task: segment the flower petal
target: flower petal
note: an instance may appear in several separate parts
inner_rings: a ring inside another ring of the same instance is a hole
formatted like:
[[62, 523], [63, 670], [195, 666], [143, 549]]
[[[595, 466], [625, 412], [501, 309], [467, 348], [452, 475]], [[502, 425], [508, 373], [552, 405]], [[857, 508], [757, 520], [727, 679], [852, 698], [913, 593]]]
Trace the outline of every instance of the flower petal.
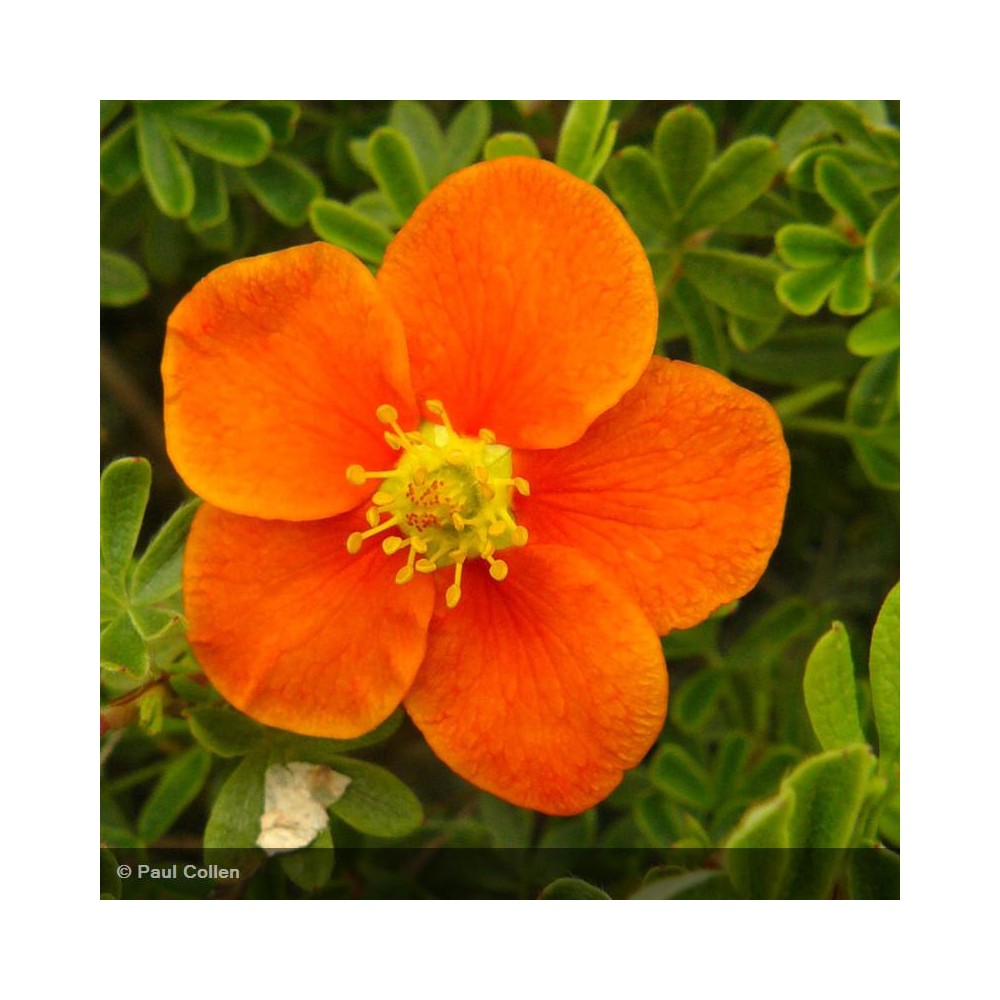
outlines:
[[648, 620], [619, 587], [579, 553], [565, 548], [530, 545], [509, 555], [510, 574], [501, 584], [490, 579], [481, 561], [468, 566], [463, 577], [462, 597], [457, 607], [433, 620], [426, 659], [404, 704], [434, 751], [455, 771], [478, 786], [517, 805], [559, 815], [575, 814], [597, 803], [617, 786], [624, 771], [639, 763], [661, 730], [666, 711], [667, 677], [660, 643]]
[[641, 380], [616, 408], [599, 418], [578, 443], [558, 451], [516, 453], [515, 472], [529, 481], [532, 495], [519, 501], [516, 518], [528, 529], [531, 541], [577, 547], [612, 572], [650, 617], [660, 634], [697, 624], [718, 607], [747, 593], [761, 577], [780, 534], [789, 481], [789, 457], [777, 415], [767, 402], [709, 369], [656, 357]]
[[561, 446], [578, 439], [588, 425], [636, 383], [651, 355], [657, 327], [657, 301], [650, 266], [636, 237], [612, 202], [597, 188], [542, 160], [515, 157], [479, 164], [453, 174], [429, 194], [389, 246], [377, 283], [403, 320], [410, 349], [414, 385], [419, 397], [442, 400], [458, 430], [471, 435], [488, 426], [506, 446], [542, 448]]
[[364, 266], [344, 251], [319, 243], [229, 263], [208, 275], [179, 304], [169, 319], [162, 367], [168, 452], [190, 488], [212, 503], [237, 513], [291, 520], [314, 519], [340, 513], [357, 505], [373, 488], [348, 484], [344, 471], [354, 462], [373, 469], [392, 467], [397, 456], [387, 446], [374, 410], [389, 402], [411, 421], [416, 416], [402, 328]]
[[199, 509], [187, 541], [184, 570], [184, 604], [190, 627], [188, 637], [200, 665], [221, 694], [237, 708], [261, 722], [303, 734], [336, 738], [351, 738], [368, 732], [391, 714], [408, 689], [422, 659], [434, 598], [432, 582], [423, 576], [402, 587], [394, 583], [393, 567], [376, 544], [355, 557], [346, 553], [345, 538], [358, 527], [356, 512], [317, 522], [268, 521], [231, 514], [206, 504]]

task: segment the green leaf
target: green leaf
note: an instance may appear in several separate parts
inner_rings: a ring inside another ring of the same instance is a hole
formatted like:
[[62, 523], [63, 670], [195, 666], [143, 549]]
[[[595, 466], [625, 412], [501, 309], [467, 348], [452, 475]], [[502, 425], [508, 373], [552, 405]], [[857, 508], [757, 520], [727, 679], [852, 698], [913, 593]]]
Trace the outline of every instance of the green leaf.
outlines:
[[335, 854], [331, 831], [328, 826], [320, 831], [308, 846], [281, 856], [280, 863], [285, 875], [300, 888], [307, 893], [317, 892], [329, 882], [333, 871]]
[[374, 221], [359, 210], [330, 199], [316, 199], [309, 208], [309, 217], [313, 230], [323, 239], [375, 264], [380, 263], [385, 251], [393, 237], [393, 233], [386, 227]]
[[772, 401], [772, 405], [780, 418], [784, 421], [804, 413], [830, 398], [839, 394], [844, 391], [844, 383], [833, 381], [820, 383], [792, 393]]
[[267, 127], [275, 143], [282, 144], [290, 142], [293, 137], [300, 117], [301, 111], [299, 104], [294, 101], [259, 101], [247, 103], [245, 110], [261, 120]]
[[729, 362], [727, 346], [722, 332], [699, 292], [686, 278], [677, 280], [672, 290], [670, 301], [680, 317], [691, 345], [693, 360], [697, 363], [724, 373], [728, 370]]
[[251, 719], [232, 709], [213, 706], [200, 706], [190, 711], [187, 716], [192, 735], [205, 749], [220, 757], [236, 757], [249, 752], [260, 743], [266, 731]]
[[748, 775], [741, 790], [752, 798], [761, 798], [774, 793], [783, 778], [803, 757], [802, 751], [796, 747], [788, 745], [779, 745], [769, 749], [760, 759]]
[[879, 750], [881, 762], [885, 768], [899, 762], [900, 750], [900, 588], [898, 582], [885, 599], [874, 627], [871, 644], [869, 666], [871, 682], [872, 704], [879, 736]]
[[789, 224], [777, 232], [775, 239], [776, 248], [782, 260], [791, 267], [806, 269], [824, 267], [837, 264], [856, 252], [856, 247], [838, 233], [826, 227], [809, 224]]
[[[883, 806], [878, 821], [878, 831], [881, 838], [888, 843], [898, 847], [900, 843], [900, 795], [898, 790]], [[885, 758], [880, 756], [880, 766], [884, 764]]]
[[143, 235], [142, 242], [143, 263], [151, 277], [162, 284], [174, 284], [179, 280], [186, 263], [191, 244], [190, 235], [184, 224], [176, 220], [157, 214], [152, 218]]
[[551, 883], [541, 892], [539, 899], [612, 899], [609, 895], [598, 888], [581, 879], [568, 877], [557, 879]]
[[268, 762], [268, 753], [266, 749], [260, 748], [249, 753], [233, 771], [223, 785], [213, 805], [204, 834], [204, 846], [206, 850], [251, 848], [255, 846], [261, 827], [261, 819], [264, 809], [264, 787], [265, 773]]
[[854, 173], [837, 158], [825, 156], [816, 160], [815, 181], [817, 190], [826, 202], [836, 211], [846, 218], [859, 233], [866, 233], [876, 217], [877, 208]]
[[752, 352], [770, 340], [777, 332], [781, 324], [781, 318], [764, 321], [757, 321], [729, 313], [727, 320], [727, 326], [730, 338], [739, 350], [743, 352]]
[[634, 822], [643, 835], [649, 846], [661, 848], [668, 846], [676, 840], [680, 833], [681, 823], [677, 808], [665, 795], [656, 790], [639, 796], [633, 801], [631, 812]]
[[851, 445], [858, 463], [871, 483], [882, 489], [899, 491], [900, 486], [900, 458], [898, 444], [890, 451], [876, 441], [869, 440], [864, 431], [851, 437]]
[[835, 621], [830, 630], [818, 640], [807, 661], [803, 684], [806, 705], [814, 731], [824, 750], [833, 750], [850, 745], [865, 742], [858, 715], [856, 687], [849, 638], [842, 624]]
[[535, 816], [531, 811], [520, 808], [485, 793], [481, 793], [479, 800], [479, 815], [483, 822], [491, 831], [495, 847], [501, 848], [517, 848], [522, 849], [530, 847], [535, 823]]
[[632, 219], [640, 219], [650, 227], [660, 230], [668, 230], [673, 226], [675, 214], [669, 202], [658, 164], [646, 149], [636, 146], [631, 146], [619, 151], [608, 163], [605, 173], [613, 198], [621, 205]]
[[131, 188], [141, 176], [141, 169], [136, 134], [135, 122], [130, 120], [117, 129], [102, 142], [100, 150], [100, 179], [102, 187], [114, 194], [120, 194]]
[[848, 421], [856, 427], [868, 429], [876, 428], [890, 421], [898, 411], [899, 375], [900, 354], [898, 350], [873, 359], [866, 363], [856, 379], [848, 398], [846, 412]]
[[579, 177], [587, 178], [590, 166], [604, 133], [611, 102], [606, 100], [579, 100], [571, 102], [559, 134], [555, 161], [557, 165]]
[[704, 868], [667, 877], [651, 879], [629, 898], [638, 900], [693, 899], [735, 899], [733, 887], [724, 873]]
[[654, 134], [653, 152], [660, 165], [664, 184], [668, 198], [677, 211], [683, 209], [691, 193], [702, 179], [715, 154], [715, 130], [709, 118], [697, 107], [689, 105], [669, 111], [661, 120]]
[[486, 141], [483, 152], [483, 159], [488, 161], [511, 156], [516, 156], [540, 158], [540, 153], [533, 139], [528, 134], [512, 132], [503, 132], [495, 135]]
[[683, 229], [689, 233], [715, 226], [736, 215], [767, 191], [779, 169], [777, 150], [773, 141], [762, 137], [751, 137], [735, 142], [713, 162], [691, 194], [683, 214]]
[[830, 296], [829, 307], [831, 311], [839, 315], [853, 316], [866, 312], [871, 305], [872, 291], [865, 272], [863, 256], [858, 253], [844, 261], [838, 279]]
[[776, 136], [781, 165], [786, 167], [793, 161], [803, 147], [830, 131], [829, 123], [820, 110], [812, 104], [805, 103], [796, 108], [780, 127]]
[[[118, 873], [118, 862], [112, 851], [102, 847], [100, 853], [100, 891], [101, 899], [121, 899], [121, 879]], [[102, 106], [106, 103], [113, 102], [102, 102]]]
[[[433, 186], [441, 180], [445, 172], [445, 140], [439, 124], [431, 111], [420, 102], [400, 100], [394, 103], [390, 112], [388, 126], [404, 138], [419, 167], [418, 172], [426, 187]], [[371, 156], [371, 141], [367, 150]]]
[[784, 311], [775, 295], [774, 286], [782, 270], [777, 264], [756, 256], [717, 249], [693, 249], [685, 252], [683, 259], [683, 273], [706, 298], [731, 313], [745, 318], [764, 322], [778, 320]]
[[151, 481], [151, 467], [144, 458], [123, 458], [109, 464], [102, 474], [100, 488], [100, 533], [102, 565], [112, 579], [124, 586], [125, 577], [139, 533], [148, 501]]
[[590, 809], [578, 815], [570, 817], [550, 817], [546, 822], [544, 831], [538, 842], [539, 849], [578, 849], [594, 847], [598, 830], [598, 819], [596, 810]]
[[478, 156], [489, 134], [491, 119], [490, 104], [481, 100], [468, 102], [453, 118], [446, 131], [444, 141], [444, 154], [446, 169], [448, 173], [458, 170], [474, 162]]
[[705, 810], [711, 805], [713, 794], [711, 778], [704, 768], [681, 747], [673, 744], [669, 744], [660, 748], [650, 763], [648, 771], [651, 782], [672, 800], [699, 810]]
[[230, 102], [224, 101], [198, 100], [172, 100], [170, 101], [137, 101], [133, 103], [149, 111], [164, 115], [185, 114], [199, 114], [219, 108]]
[[167, 124], [175, 137], [195, 152], [227, 165], [242, 167], [254, 165], [262, 161], [271, 149], [272, 139], [269, 129], [260, 119], [249, 113], [228, 111], [205, 114], [192, 114], [173, 116], [167, 119]]
[[164, 525], [150, 543], [137, 565], [131, 583], [131, 595], [134, 602], [141, 604], [151, 604], [165, 600], [180, 591], [184, 547], [191, 523], [201, 503], [195, 499], [181, 506]]
[[877, 357], [899, 349], [900, 343], [900, 306], [889, 306], [873, 311], [851, 329], [847, 339], [847, 347], [853, 354], [863, 357]]
[[138, 818], [138, 834], [146, 843], [153, 843], [166, 834], [199, 794], [207, 779], [211, 768], [211, 756], [200, 748], [194, 747], [172, 759], [143, 805]]
[[165, 638], [170, 632], [183, 626], [183, 616], [176, 612], [164, 609], [132, 606], [130, 610], [133, 622], [139, 632], [147, 642]]
[[816, 101], [815, 103], [830, 123], [844, 138], [865, 148], [877, 155], [881, 155], [882, 149], [872, 135], [872, 129], [866, 121], [862, 109], [847, 101]]
[[187, 221], [192, 230], [197, 232], [217, 226], [224, 222], [229, 216], [229, 199], [222, 168], [219, 163], [202, 157], [195, 157], [192, 169], [192, 174], [196, 191], [195, 202]]
[[372, 173], [381, 191], [403, 219], [408, 218], [427, 193], [427, 182], [412, 148], [406, 138], [393, 128], [379, 128], [371, 136], [368, 147]]
[[404, 221], [396, 210], [381, 191], [376, 190], [364, 192], [351, 200], [349, 207], [355, 209], [374, 222], [388, 228], [399, 228]]
[[115, 119], [124, 107], [126, 101], [106, 101], [102, 100], [100, 103], [100, 128], [102, 130]]
[[121, 613], [110, 622], [101, 633], [100, 642], [100, 655], [102, 668], [118, 673], [124, 673], [133, 679], [140, 680], [148, 674], [150, 662], [146, 645], [127, 611]]
[[872, 226], [867, 236], [865, 248], [865, 267], [868, 278], [877, 286], [885, 285], [898, 274], [900, 266], [900, 201], [898, 196], [884, 208]]
[[899, 165], [889, 164], [882, 158], [856, 148], [824, 143], [806, 150], [792, 162], [788, 169], [787, 179], [790, 186], [801, 191], [815, 192], [817, 188], [815, 177], [815, 165], [821, 157], [833, 158], [848, 168], [865, 189], [871, 192], [896, 189], [899, 185]]
[[806, 316], [812, 315], [820, 309], [828, 295], [840, 279], [842, 272], [842, 266], [840, 262], [814, 269], [787, 272], [779, 277], [775, 289], [777, 298], [791, 311], [799, 315]]
[[753, 807], [746, 812], [727, 842], [723, 857], [725, 868], [732, 883], [743, 896], [751, 899], [778, 898], [785, 884], [791, 857], [791, 825], [795, 802], [794, 792], [786, 790], [773, 799]]
[[142, 172], [154, 201], [161, 212], [172, 218], [184, 218], [192, 211], [195, 198], [194, 184], [190, 168], [182, 152], [173, 139], [169, 129], [160, 115], [140, 106], [137, 110], [138, 145]]
[[900, 898], [900, 856], [882, 846], [874, 846], [867, 848], [859, 848], [851, 851], [848, 860], [846, 881], [848, 896], [852, 899], [884, 899], [888, 900]]
[[100, 299], [102, 305], [119, 306], [127, 306], [139, 301], [148, 295], [150, 288], [146, 274], [138, 264], [122, 254], [101, 248]]
[[692, 732], [701, 728], [708, 720], [724, 680], [724, 676], [720, 670], [702, 670], [681, 686], [676, 695], [672, 695], [671, 714], [674, 722], [686, 732]]
[[397, 710], [377, 727], [366, 734], [351, 739], [331, 739], [303, 736], [275, 729], [268, 729], [269, 740], [280, 750], [284, 761], [298, 760], [333, 766], [341, 759], [340, 755], [346, 752], [378, 744], [385, 741], [397, 731], [404, 716], [403, 710]]
[[360, 832], [379, 837], [392, 838], [403, 837], [417, 829], [423, 821], [423, 812], [420, 802], [410, 789], [391, 773], [376, 765], [346, 757], [333, 757], [327, 763], [335, 770], [351, 778], [351, 783], [339, 800], [330, 806], [330, 810], [339, 818]]
[[750, 739], [747, 734], [739, 732], [729, 732], [722, 740], [717, 751], [713, 765], [714, 780], [720, 800], [730, 794], [749, 757], [750, 751]]
[[609, 121], [605, 127], [597, 147], [588, 166], [582, 175], [582, 179], [590, 183], [594, 183], [602, 172], [608, 161], [614, 148], [618, 133], [618, 121]]
[[322, 184], [318, 177], [298, 160], [281, 153], [273, 153], [266, 160], [252, 167], [244, 168], [241, 173], [253, 195], [261, 206], [278, 221], [287, 226], [298, 227], [306, 221], [311, 203], [323, 194]]

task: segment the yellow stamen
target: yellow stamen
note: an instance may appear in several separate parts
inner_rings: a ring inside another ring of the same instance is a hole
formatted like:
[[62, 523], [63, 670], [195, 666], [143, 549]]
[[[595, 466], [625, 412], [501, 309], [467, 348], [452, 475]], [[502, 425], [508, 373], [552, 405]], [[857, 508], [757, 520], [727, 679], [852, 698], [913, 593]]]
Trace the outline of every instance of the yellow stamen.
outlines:
[[393, 555], [406, 545], [411, 544], [409, 539], [404, 540], [401, 536], [391, 536], [383, 540], [382, 545], [383, 552], [387, 555]]
[[396, 583], [402, 585], [410, 581], [414, 576], [414, 563], [416, 551], [411, 545], [406, 565], [401, 568], [397, 573], [394, 579]]
[[492, 578], [498, 582], [503, 580], [507, 577], [509, 569], [508, 564], [502, 560], [492, 558], [492, 556], [486, 556], [490, 567], [489, 571]]
[[461, 598], [461, 581], [464, 558], [455, 564], [455, 570], [454, 583], [446, 590], [446, 604], [449, 609], [455, 609]]
[[378, 506], [385, 506], [393, 502], [395, 495], [386, 491], [378, 491], [371, 498], [372, 503]]
[[380, 522], [380, 512], [374, 508], [369, 508], [366, 512], [366, 520], [371, 527], [376, 527]]

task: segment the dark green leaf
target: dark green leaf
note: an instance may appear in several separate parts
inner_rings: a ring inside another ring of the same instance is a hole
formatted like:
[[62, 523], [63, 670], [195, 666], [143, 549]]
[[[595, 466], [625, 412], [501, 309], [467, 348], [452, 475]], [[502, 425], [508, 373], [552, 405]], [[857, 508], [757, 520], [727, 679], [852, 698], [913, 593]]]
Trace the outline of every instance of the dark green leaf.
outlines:
[[141, 174], [135, 122], [130, 120], [116, 130], [101, 144], [100, 155], [100, 173], [101, 185], [111, 193], [118, 194], [125, 192], [135, 184]]
[[474, 162], [478, 156], [489, 134], [491, 119], [490, 107], [486, 101], [477, 100], [470, 102], [455, 115], [447, 129], [444, 142], [444, 154], [447, 173], [458, 170]]
[[632, 818], [650, 847], [666, 847], [675, 841], [680, 834], [681, 824], [678, 810], [664, 794], [658, 791], [651, 791], [636, 798], [632, 804]]
[[182, 152], [174, 141], [167, 125], [159, 115], [139, 106], [137, 110], [138, 146], [142, 171], [153, 199], [160, 211], [171, 218], [184, 218], [192, 211], [195, 198], [194, 184], [190, 168]]
[[834, 750], [853, 744], [865, 743], [858, 716], [857, 693], [849, 639], [842, 623], [834, 622], [829, 632], [819, 639], [808, 658], [803, 683], [806, 704], [814, 731], [824, 750]]
[[376, 765], [346, 757], [334, 757], [328, 761], [330, 768], [351, 778], [351, 783], [341, 798], [329, 808], [336, 816], [360, 832], [379, 837], [394, 838], [405, 836], [418, 828], [423, 821], [423, 811], [419, 801], [410, 789], [391, 773]]
[[706, 298], [731, 313], [745, 318], [764, 322], [778, 319], [784, 312], [775, 295], [774, 286], [782, 270], [777, 264], [756, 256], [718, 249], [692, 249], [685, 253], [683, 259], [683, 273]]
[[217, 226], [224, 222], [229, 216], [229, 199], [222, 168], [219, 163], [200, 157], [195, 157], [192, 169], [196, 192], [195, 202], [188, 220], [191, 230], [200, 231]]
[[795, 802], [794, 792], [786, 790], [778, 796], [747, 811], [727, 842], [723, 857], [726, 870], [733, 884], [746, 899], [779, 898], [785, 884], [791, 857], [791, 825]]
[[539, 896], [540, 899], [611, 899], [609, 895], [598, 888], [583, 880], [576, 878], [565, 877], [556, 880], [548, 885]]
[[379, 128], [372, 134], [368, 146], [372, 173], [381, 191], [403, 219], [408, 218], [427, 193], [427, 182], [412, 148], [407, 139], [399, 132], [391, 128]]
[[680, 746], [670, 744], [660, 748], [649, 765], [649, 776], [652, 783], [671, 799], [682, 804], [704, 811], [710, 806], [713, 795], [711, 779], [705, 769]]
[[772, 140], [761, 137], [752, 137], [735, 142], [715, 160], [692, 192], [683, 214], [684, 230], [689, 233], [714, 226], [736, 215], [767, 191], [779, 169], [777, 150]]
[[856, 379], [848, 398], [846, 414], [849, 422], [859, 428], [872, 429], [890, 421], [898, 410], [899, 374], [899, 352], [895, 351], [867, 362]]
[[503, 132], [495, 135], [486, 141], [483, 152], [483, 159], [488, 161], [511, 156], [518, 156], [540, 158], [540, 153], [533, 139], [524, 133], [508, 132]]
[[100, 299], [102, 305], [119, 306], [127, 306], [139, 301], [149, 294], [149, 283], [145, 273], [139, 265], [122, 254], [101, 248]]
[[290, 142], [294, 135], [301, 112], [299, 104], [294, 101], [259, 101], [246, 104], [246, 110], [259, 119], [266, 125], [274, 141], [279, 144], [284, 144]]
[[[388, 125], [404, 138], [419, 168], [418, 172], [425, 188], [433, 186], [441, 180], [445, 172], [445, 139], [436, 118], [426, 106], [416, 101], [399, 100], [393, 103], [389, 118]], [[370, 141], [368, 151], [370, 156], [372, 151]]]
[[900, 856], [882, 846], [874, 846], [867, 848], [859, 848], [851, 851], [848, 859], [846, 883], [849, 897], [853, 899], [884, 899], [888, 900], [900, 898]]
[[339, 756], [346, 752], [378, 744], [388, 739], [399, 727], [403, 718], [403, 712], [398, 710], [370, 732], [354, 738], [346, 739], [327, 739], [315, 737], [302, 736], [275, 729], [269, 730], [269, 738], [282, 752], [283, 759], [287, 761], [298, 760], [332, 766], [343, 758]]
[[330, 199], [317, 199], [309, 208], [309, 218], [314, 231], [323, 239], [373, 263], [380, 263], [393, 235], [389, 229], [373, 220], [359, 210]]
[[235, 769], [223, 785], [212, 808], [204, 835], [204, 846], [206, 850], [250, 848], [255, 846], [261, 827], [261, 819], [264, 809], [264, 782], [268, 759], [267, 749], [262, 748], [250, 752]]
[[817, 384], [787, 395], [773, 401], [773, 407], [783, 421], [802, 414], [830, 398], [839, 394], [845, 389], [843, 383], [831, 381]]
[[132, 600], [140, 604], [149, 604], [162, 601], [180, 591], [184, 546], [190, 526], [201, 502], [196, 499], [181, 506], [171, 517], [152, 540], [137, 565], [131, 583]]
[[709, 118], [697, 107], [689, 105], [669, 111], [661, 120], [655, 132], [653, 143], [653, 151], [660, 164], [664, 184], [668, 198], [673, 206], [679, 211], [684, 208], [688, 198], [704, 175], [715, 154], [715, 130]]
[[674, 212], [668, 200], [659, 167], [653, 157], [646, 149], [636, 146], [631, 146], [619, 151], [608, 164], [605, 173], [612, 195], [632, 218], [641, 220], [653, 229], [670, 230], [674, 221]]
[[266, 730], [252, 720], [232, 709], [213, 706], [200, 706], [188, 712], [188, 721], [192, 734], [202, 746], [217, 756], [226, 757], [240, 756], [248, 752], [260, 743]]
[[885, 767], [899, 762], [900, 750], [900, 591], [898, 582], [884, 601], [872, 634], [869, 666], [871, 681], [872, 703], [879, 735], [879, 753]]
[[724, 873], [709, 869], [700, 869], [693, 871], [647, 881], [642, 888], [632, 895], [631, 899], [649, 900], [682, 899], [729, 899], [736, 898], [733, 887]]
[[900, 458], [898, 446], [893, 450], [889, 450], [867, 437], [864, 432], [851, 437], [851, 445], [857, 460], [869, 480], [876, 486], [882, 489], [899, 491], [900, 486]]
[[517, 807], [483, 792], [479, 800], [479, 815], [485, 825], [490, 829], [495, 847], [501, 848], [526, 848], [531, 846], [535, 817], [531, 811]]
[[865, 190], [860, 180], [839, 158], [824, 156], [816, 160], [815, 181], [817, 190], [827, 203], [849, 221], [858, 233], [866, 233], [876, 217], [877, 211], [875, 204]]
[[334, 847], [330, 829], [327, 827], [320, 831], [308, 846], [281, 856], [280, 861], [282, 869], [288, 878], [304, 891], [308, 893], [317, 892], [329, 882], [334, 866]]
[[742, 790], [752, 798], [762, 798], [773, 793], [786, 773], [802, 759], [803, 754], [796, 746], [780, 745], [771, 748], [761, 757], [745, 780]]
[[112, 579], [124, 586], [125, 577], [139, 533], [149, 496], [151, 480], [151, 467], [144, 458], [123, 458], [109, 464], [102, 474], [100, 488], [100, 533], [102, 565]]
[[591, 809], [572, 817], [550, 817], [546, 822], [544, 831], [539, 839], [538, 846], [543, 849], [577, 849], [594, 847], [598, 830], [598, 819], [596, 810]]
[[736, 353], [733, 357], [733, 367], [746, 378], [762, 381], [768, 384], [807, 387], [823, 380], [847, 380], [852, 378], [860, 368], [860, 361], [846, 352], [843, 346], [843, 328], [838, 325], [795, 325], [786, 322], [769, 341], [749, 354]]
[[176, 138], [194, 151], [219, 162], [234, 166], [250, 166], [260, 162], [267, 156], [272, 144], [272, 139], [269, 129], [260, 119], [246, 112], [214, 112], [216, 113], [180, 115], [167, 119], [167, 124]]
[[719, 670], [702, 670], [681, 686], [676, 695], [672, 695], [671, 714], [674, 722], [682, 729], [688, 732], [696, 731], [704, 725], [709, 719], [717, 696], [723, 683], [724, 675]]
[[137, 630], [127, 611], [121, 613], [108, 624], [101, 633], [100, 646], [101, 668], [118, 673], [123, 673], [135, 680], [143, 679], [148, 674], [150, 662], [145, 642]]
[[866, 272], [870, 280], [877, 286], [885, 285], [898, 274], [900, 266], [900, 203], [898, 195], [879, 215], [868, 234], [865, 247], [865, 262]]
[[579, 100], [571, 102], [559, 134], [555, 163], [564, 169], [580, 177], [587, 177], [591, 163], [603, 134], [610, 107], [610, 101], [592, 100]]
[[[100, 894], [102, 899], [121, 899], [121, 879], [118, 873], [118, 863], [114, 854], [106, 848], [101, 847], [100, 856]], [[102, 102], [102, 106], [106, 103], [121, 103], [119, 102]]]
[[719, 326], [698, 290], [686, 278], [681, 278], [674, 284], [670, 301], [683, 322], [695, 362], [725, 373], [729, 366], [729, 354], [725, 339]]
[[191, 245], [190, 235], [184, 224], [176, 220], [158, 214], [153, 218], [143, 234], [142, 247], [144, 264], [151, 277], [162, 284], [173, 284], [178, 281], [183, 271]]
[[847, 339], [847, 347], [853, 354], [863, 357], [877, 357], [899, 349], [900, 343], [900, 310], [898, 305], [875, 310], [852, 328]]
[[752, 352], [771, 339], [777, 332], [781, 324], [781, 318], [765, 321], [755, 321], [731, 313], [727, 318], [727, 325], [730, 338], [739, 350], [743, 352]]
[[126, 102], [122, 101], [106, 101], [102, 100], [100, 103], [100, 128], [102, 130], [115, 119], [124, 107]]
[[727, 796], [735, 786], [738, 777], [748, 760], [750, 751], [750, 739], [745, 733], [731, 732], [724, 737], [716, 754], [713, 768], [715, 784], [720, 798]]
[[817, 190], [815, 179], [815, 165], [820, 157], [834, 158], [847, 167], [866, 189], [871, 192], [895, 189], [899, 187], [899, 167], [858, 148], [824, 143], [807, 150], [795, 159], [788, 169], [787, 178], [790, 186], [803, 191], [813, 192]]
[[138, 819], [138, 831], [141, 838], [148, 843], [153, 843], [166, 834], [198, 795], [208, 777], [211, 767], [211, 757], [203, 749], [195, 747], [173, 758], [163, 772], [140, 811]]
[[306, 221], [311, 203], [323, 193], [322, 184], [315, 174], [299, 161], [282, 153], [273, 153], [269, 158], [257, 165], [243, 169], [241, 173], [251, 192], [262, 207], [277, 220], [287, 226], [300, 226]]
[[815, 269], [787, 272], [778, 279], [775, 290], [777, 297], [790, 311], [803, 316], [813, 315], [821, 308], [827, 296], [840, 279], [844, 267], [840, 262]]
[[792, 224], [783, 227], [776, 235], [775, 240], [777, 250], [783, 261], [791, 267], [807, 269], [830, 266], [839, 263], [856, 252], [856, 247], [843, 237], [829, 228], [810, 224]]

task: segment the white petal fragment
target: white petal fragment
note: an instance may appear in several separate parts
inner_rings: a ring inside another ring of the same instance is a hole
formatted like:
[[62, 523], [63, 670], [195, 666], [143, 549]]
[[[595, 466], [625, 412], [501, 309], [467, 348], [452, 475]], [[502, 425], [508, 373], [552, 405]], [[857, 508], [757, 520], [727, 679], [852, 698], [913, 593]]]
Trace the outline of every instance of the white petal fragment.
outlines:
[[266, 770], [264, 812], [261, 817], [261, 831], [256, 843], [270, 855], [307, 846], [328, 824], [327, 807], [337, 801], [344, 793], [352, 779], [325, 766], [299, 762], [285, 764], [273, 764]]

